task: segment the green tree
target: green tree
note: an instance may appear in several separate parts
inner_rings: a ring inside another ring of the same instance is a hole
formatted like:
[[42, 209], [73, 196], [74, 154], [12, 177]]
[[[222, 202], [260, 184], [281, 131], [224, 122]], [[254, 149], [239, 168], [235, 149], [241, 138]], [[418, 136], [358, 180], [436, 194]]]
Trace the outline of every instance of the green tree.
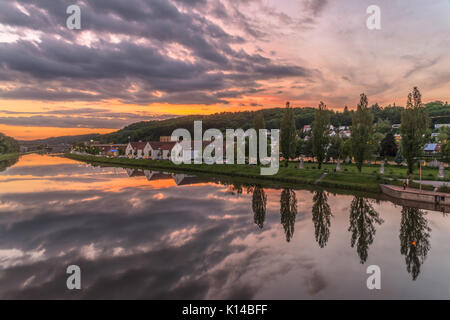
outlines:
[[442, 156], [442, 160], [447, 163], [450, 162], [450, 141], [447, 141], [447, 143], [442, 145], [442, 150], [441, 148]]
[[330, 139], [330, 143], [327, 154], [327, 158], [332, 158], [335, 160], [340, 159], [342, 158], [343, 148], [343, 141], [337, 134]]
[[0, 153], [18, 153], [20, 148], [18, 142], [13, 138], [0, 133]]
[[375, 130], [377, 132], [379, 132], [383, 134], [387, 134], [391, 132], [392, 130], [392, 125], [390, 121], [388, 120], [379, 120], [377, 123]]
[[402, 149], [401, 146], [398, 150], [394, 160], [397, 164], [398, 165], [400, 166], [404, 160], [403, 157], [402, 153]]
[[352, 143], [351, 139], [346, 139], [348, 140], [344, 140], [344, 141], [342, 144], [342, 155], [343, 159], [346, 159], [347, 157], [351, 158], [353, 153], [352, 152]]
[[292, 109], [289, 102], [287, 102], [283, 117], [281, 121], [280, 130], [281, 130], [280, 135], [280, 146], [282, 154], [285, 160], [285, 165], [288, 166], [288, 160], [295, 157], [296, 143], [296, 127], [293, 110]]
[[321, 168], [322, 164], [326, 157], [326, 149], [328, 145], [329, 141], [329, 135], [330, 115], [324, 103], [321, 101], [315, 114], [312, 131], [312, 145], [313, 153], [316, 158], [318, 162], [319, 169]]
[[414, 87], [413, 92], [408, 95], [406, 109], [402, 112], [401, 121], [402, 151], [403, 156], [405, 159], [408, 166], [408, 173], [413, 173], [414, 170], [415, 158], [421, 155], [425, 141], [425, 135], [429, 126], [430, 120], [426, 111], [422, 104], [421, 94], [417, 87]]
[[380, 147], [381, 145], [381, 149], [380, 156], [383, 157], [395, 157], [397, 153], [397, 146], [395, 142], [395, 138], [393, 134], [392, 133], [388, 133], [381, 142]]
[[368, 108], [368, 101], [367, 96], [363, 93], [361, 95], [360, 102], [357, 107], [357, 111], [353, 114], [352, 121], [351, 133], [352, 147], [353, 154], [359, 172], [361, 172], [363, 163], [370, 155], [371, 149], [369, 141], [371, 141], [373, 132], [373, 116]]
[[[265, 129], [265, 126], [264, 115], [262, 111], [262, 110], [258, 112], [257, 112], [254, 119], [254, 123], [253, 124], [259, 139], [259, 130], [264, 129]], [[257, 162], [258, 166], [260, 164], [259, 151], [259, 146], [258, 144], [257, 151]], [[248, 152], [247, 154], [249, 154]]]
[[439, 141], [441, 143], [446, 143], [450, 138], [450, 127], [443, 126], [439, 128], [438, 142]]

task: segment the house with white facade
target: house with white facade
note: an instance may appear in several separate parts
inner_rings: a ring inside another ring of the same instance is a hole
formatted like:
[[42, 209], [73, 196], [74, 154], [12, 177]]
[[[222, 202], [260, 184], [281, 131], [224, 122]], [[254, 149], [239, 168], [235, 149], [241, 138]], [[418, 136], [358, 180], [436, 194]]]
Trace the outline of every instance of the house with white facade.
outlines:
[[174, 146], [175, 146], [176, 142], [169, 142], [152, 141], [148, 142], [129, 142], [125, 151], [126, 156], [131, 158], [142, 159], [165, 160], [169, 160], [171, 151]]
[[146, 159], [150, 157], [150, 153], [151, 149], [150, 144], [147, 142], [129, 142], [125, 150], [125, 155], [130, 158], [142, 159], [142, 158]]

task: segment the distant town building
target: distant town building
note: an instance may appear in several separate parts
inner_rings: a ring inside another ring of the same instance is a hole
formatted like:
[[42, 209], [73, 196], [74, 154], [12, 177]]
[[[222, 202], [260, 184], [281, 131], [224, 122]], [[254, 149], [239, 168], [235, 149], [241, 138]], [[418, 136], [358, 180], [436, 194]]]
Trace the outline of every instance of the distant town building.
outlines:
[[441, 152], [441, 144], [431, 143], [424, 145], [424, 152], [427, 154], [436, 154]]
[[435, 129], [440, 129], [442, 127], [450, 127], [450, 124], [435, 124]]
[[127, 145], [125, 144], [99, 144], [89, 143], [88, 146], [92, 148], [98, 148], [98, 152], [100, 155], [117, 156], [122, 152], [126, 152], [125, 151]]
[[305, 133], [310, 132], [312, 128], [311, 129], [311, 125], [305, 125], [303, 128], [303, 132]]
[[400, 129], [401, 125], [402, 124], [393, 124], [392, 127], [392, 129]]
[[348, 130], [342, 130], [339, 132], [339, 136], [342, 138], [350, 138], [351, 136], [351, 131], [347, 129]]
[[170, 159], [170, 154], [173, 147], [175, 146], [176, 142], [170, 142], [152, 141], [150, 142], [132, 142], [128, 143], [125, 151], [125, 155], [129, 157], [133, 157], [139, 159], [167, 160]]

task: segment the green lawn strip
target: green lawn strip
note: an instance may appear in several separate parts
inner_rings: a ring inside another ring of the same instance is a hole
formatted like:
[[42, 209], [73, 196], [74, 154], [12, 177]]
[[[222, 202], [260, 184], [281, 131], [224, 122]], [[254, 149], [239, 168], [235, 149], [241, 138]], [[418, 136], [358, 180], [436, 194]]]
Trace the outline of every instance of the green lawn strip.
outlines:
[[[389, 165], [385, 165], [385, 172], [382, 176], [386, 178], [406, 179], [408, 175], [407, 172], [407, 168], [402, 166]], [[450, 181], [450, 168], [446, 168], [446, 179], [437, 179], [438, 169], [436, 168], [423, 167], [422, 170], [422, 180]], [[362, 169], [362, 174], [368, 174], [376, 176], [379, 172], [380, 168], [380, 164], [375, 164], [369, 165], [365, 164]], [[359, 174], [355, 165], [353, 164], [341, 164], [342, 173], [346, 173]], [[322, 164], [322, 170], [326, 169], [330, 172], [334, 172], [337, 164], [324, 163], [326, 164]], [[318, 168], [317, 163], [305, 163], [305, 168], [308, 169], [317, 170]], [[420, 180], [420, 172], [418, 168], [416, 168], [413, 175], [413, 180]], [[293, 167], [298, 167], [298, 162], [294, 162], [289, 164]]]
[[318, 184], [319, 186], [326, 187], [331, 187], [372, 192], [380, 193], [379, 183], [383, 181], [378, 180], [374, 175], [361, 174], [335, 173], [333, 172], [326, 175]]

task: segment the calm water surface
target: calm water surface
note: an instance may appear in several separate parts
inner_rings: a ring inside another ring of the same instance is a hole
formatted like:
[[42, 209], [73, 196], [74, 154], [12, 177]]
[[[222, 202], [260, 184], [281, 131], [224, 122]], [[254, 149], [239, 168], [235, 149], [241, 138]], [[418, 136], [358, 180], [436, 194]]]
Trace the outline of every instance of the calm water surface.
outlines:
[[[337, 195], [321, 191], [264, 189], [253, 186], [224, 185], [184, 175], [172, 175], [158, 172], [95, 167], [60, 157], [28, 155], [0, 173], [0, 298], [98, 299], [135, 298], [164, 299], [253, 299], [439, 298], [450, 298], [450, 218], [437, 211], [429, 211], [351, 195]], [[66, 290], [66, 267], [72, 264], [80, 265], [82, 272], [82, 291]], [[382, 275], [381, 290], [368, 290], [366, 286], [368, 265], [380, 265]]]

